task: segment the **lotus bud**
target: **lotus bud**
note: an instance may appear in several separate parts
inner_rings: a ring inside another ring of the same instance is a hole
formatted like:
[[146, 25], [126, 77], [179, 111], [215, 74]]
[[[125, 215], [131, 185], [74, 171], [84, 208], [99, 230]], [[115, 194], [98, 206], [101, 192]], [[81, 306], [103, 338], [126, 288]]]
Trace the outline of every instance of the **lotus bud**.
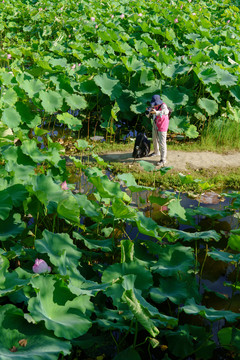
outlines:
[[69, 189], [65, 180], [61, 185], [61, 189], [64, 190], [68, 190]]
[[33, 272], [39, 274], [49, 272], [47, 273], [51, 272], [51, 267], [49, 266], [48, 265], [43, 259], [36, 259], [34, 264], [32, 268]]

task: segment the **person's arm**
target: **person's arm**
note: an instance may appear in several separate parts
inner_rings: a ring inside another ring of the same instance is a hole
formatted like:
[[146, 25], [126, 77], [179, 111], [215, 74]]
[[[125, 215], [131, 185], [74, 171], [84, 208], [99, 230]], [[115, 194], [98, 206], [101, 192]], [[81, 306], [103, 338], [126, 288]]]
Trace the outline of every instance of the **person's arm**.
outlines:
[[158, 111], [154, 109], [154, 114], [157, 116], [167, 115], [169, 114], [169, 110], [166, 104], [163, 104], [161, 108], [162, 109]]

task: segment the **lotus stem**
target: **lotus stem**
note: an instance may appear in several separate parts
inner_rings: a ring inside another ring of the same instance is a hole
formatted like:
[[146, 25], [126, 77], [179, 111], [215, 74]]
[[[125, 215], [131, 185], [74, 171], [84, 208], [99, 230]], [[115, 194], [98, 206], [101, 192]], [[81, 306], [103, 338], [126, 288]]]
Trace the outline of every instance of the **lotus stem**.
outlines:
[[134, 340], [133, 347], [135, 350], [137, 340], [138, 330], [138, 322], [136, 319], [135, 331]]
[[200, 273], [199, 282], [199, 286], [202, 278], [202, 277], [204, 266], [207, 258], [208, 250], [208, 244], [206, 244], [206, 250], [204, 259], [202, 265]]

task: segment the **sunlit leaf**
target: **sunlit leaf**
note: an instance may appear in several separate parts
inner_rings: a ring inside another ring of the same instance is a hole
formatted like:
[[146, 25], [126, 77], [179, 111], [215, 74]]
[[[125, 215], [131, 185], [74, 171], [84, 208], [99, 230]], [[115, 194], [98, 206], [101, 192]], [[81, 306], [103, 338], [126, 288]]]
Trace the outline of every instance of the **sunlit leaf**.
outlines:
[[[91, 321], [90, 321], [85, 313], [93, 310], [93, 306], [90, 301], [89, 296], [85, 295], [79, 296], [74, 298], [68, 295], [69, 299], [64, 299], [64, 303], [62, 303], [62, 291], [60, 286], [58, 286], [58, 281], [53, 279], [51, 275], [47, 276], [40, 276], [36, 277], [31, 280], [32, 285], [36, 292], [36, 297], [32, 297], [29, 301], [28, 308], [29, 312], [36, 322], [44, 321], [45, 325], [48, 330], [53, 330], [56, 336], [71, 340], [80, 336], [87, 332], [92, 325]], [[58, 304], [59, 301], [61, 305]]]

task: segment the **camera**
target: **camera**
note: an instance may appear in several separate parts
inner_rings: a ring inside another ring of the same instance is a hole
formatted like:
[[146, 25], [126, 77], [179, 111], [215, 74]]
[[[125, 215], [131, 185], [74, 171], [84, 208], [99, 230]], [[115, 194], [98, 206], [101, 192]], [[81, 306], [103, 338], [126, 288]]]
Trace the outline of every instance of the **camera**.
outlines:
[[145, 112], [145, 116], [149, 117], [150, 114], [152, 110], [152, 107], [148, 107]]

